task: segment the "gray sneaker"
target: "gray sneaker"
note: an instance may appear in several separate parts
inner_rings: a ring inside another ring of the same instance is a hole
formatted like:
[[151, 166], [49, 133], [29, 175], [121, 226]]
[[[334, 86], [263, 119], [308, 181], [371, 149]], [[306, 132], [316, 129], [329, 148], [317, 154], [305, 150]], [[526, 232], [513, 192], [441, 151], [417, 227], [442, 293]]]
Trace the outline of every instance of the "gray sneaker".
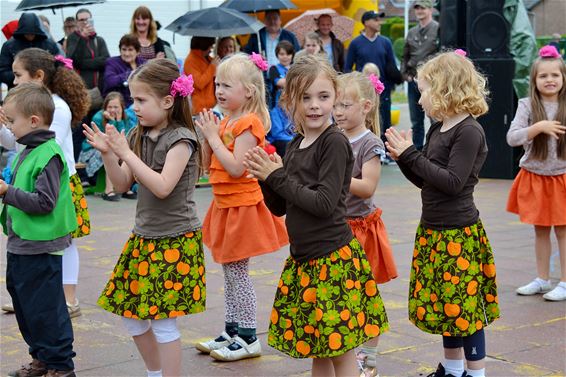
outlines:
[[542, 294], [550, 291], [552, 288], [550, 281], [545, 281], [539, 278], [537, 278], [528, 284], [520, 287], [516, 289], [516, 293], [520, 295], [529, 295]]

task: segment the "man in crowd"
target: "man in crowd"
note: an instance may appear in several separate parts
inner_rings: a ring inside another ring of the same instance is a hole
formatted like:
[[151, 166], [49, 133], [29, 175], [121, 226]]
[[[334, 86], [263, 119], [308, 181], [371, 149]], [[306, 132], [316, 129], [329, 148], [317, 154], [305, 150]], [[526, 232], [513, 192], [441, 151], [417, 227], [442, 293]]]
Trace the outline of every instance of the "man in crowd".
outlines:
[[344, 47], [342, 42], [338, 39], [336, 37], [332, 31], [333, 23], [331, 14], [324, 14], [319, 16], [317, 20], [316, 19], [318, 29], [315, 31], [320, 35], [323, 45], [325, 51], [331, 64], [337, 72], [342, 72], [344, 65]]
[[407, 35], [404, 48], [401, 69], [404, 78], [408, 83], [408, 101], [413, 134], [413, 143], [418, 150], [422, 149], [425, 135], [424, 126], [425, 113], [419, 104], [420, 94], [416, 82], [414, 81], [417, 67], [431, 56], [437, 53], [439, 49], [439, 43], [438, 36], [439, 24], [432, 19], [433, 8], [434, 4], [434, 0], [416, 0], [413, 6], [418, 23], [417, 25], [410, 29]]

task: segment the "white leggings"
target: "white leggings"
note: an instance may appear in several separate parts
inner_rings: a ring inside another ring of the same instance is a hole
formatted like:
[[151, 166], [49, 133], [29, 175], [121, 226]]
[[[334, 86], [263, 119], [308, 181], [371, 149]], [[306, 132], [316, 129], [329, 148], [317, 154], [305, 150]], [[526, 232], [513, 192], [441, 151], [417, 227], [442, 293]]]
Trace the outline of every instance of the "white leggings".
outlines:
[[62, 274], [63, 276], [63, 284], [74, 285], [78, 285], [79, 265], [79, 253], [74, 241], [73, 239], [71, 245], [64, 250], [62, 263], [63, 262]]
[[135, 319], [122, 317], [122, 320], [129, 334], [133, 337], [142, 335], [151, 329], [152, 329], [158, 343], [162, 344], [174, 341], [180, 338], [180, 333], [177, 327], [176, 318], [170, 318], [155, 320], [137, 320]]

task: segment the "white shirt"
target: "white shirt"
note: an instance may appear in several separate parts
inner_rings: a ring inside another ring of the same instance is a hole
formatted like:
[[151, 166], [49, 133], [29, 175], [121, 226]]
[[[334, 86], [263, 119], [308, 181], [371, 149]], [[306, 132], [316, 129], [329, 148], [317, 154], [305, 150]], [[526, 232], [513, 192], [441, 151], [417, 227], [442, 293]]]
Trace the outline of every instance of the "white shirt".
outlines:
[[72, 114], [68, 105], [62, 98], [53, 93], [52, 97], [55, 104], [55, 109], [52, 122], [50, 126], [50, 130], [55, 132], [56, 140], [62, 150], [65, 157], [70, 177], [76, 173], [74, 157], [74, 153], [71, 126]]

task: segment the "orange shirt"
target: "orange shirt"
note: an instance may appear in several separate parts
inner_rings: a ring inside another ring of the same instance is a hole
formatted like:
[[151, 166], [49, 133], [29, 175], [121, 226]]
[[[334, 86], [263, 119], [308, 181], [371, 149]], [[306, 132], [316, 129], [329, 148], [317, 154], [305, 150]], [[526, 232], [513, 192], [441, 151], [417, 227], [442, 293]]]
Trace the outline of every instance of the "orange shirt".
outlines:
[[204, 109], [209, 109], [214, 107], [216, 103], [214, 79], [215, 76], [216, 66], [202, 56], [202, 51], [198, 50], [191, 50], [184, 63], [183, 71], [187, 75], [192, 74], [194, 83], [194, 91], [191, 97], [192, 101], [192, 110], [194, 116]]
[[[209, 181], [211, 183], [216, 205], [220, 208], [225, 208], [255, 205], [264, 199], [257, 180], [252, 178], [246, 178], [247, 171], [241, 177], [235, 178], [228, 173], [214, 154], [212, 154], [210, 166]], [[226, 147], [233, 153], [235, 144], [235, 140], [239, 135], [248, 130], [257, 138], [259, 146], [263, 147], [265, 140], [265, 130], [262, 122], [254, 112], [241, 117], [228, 126], [229, 117], [224, 118], [221, 123], [219, 132], [221, 139]]]

